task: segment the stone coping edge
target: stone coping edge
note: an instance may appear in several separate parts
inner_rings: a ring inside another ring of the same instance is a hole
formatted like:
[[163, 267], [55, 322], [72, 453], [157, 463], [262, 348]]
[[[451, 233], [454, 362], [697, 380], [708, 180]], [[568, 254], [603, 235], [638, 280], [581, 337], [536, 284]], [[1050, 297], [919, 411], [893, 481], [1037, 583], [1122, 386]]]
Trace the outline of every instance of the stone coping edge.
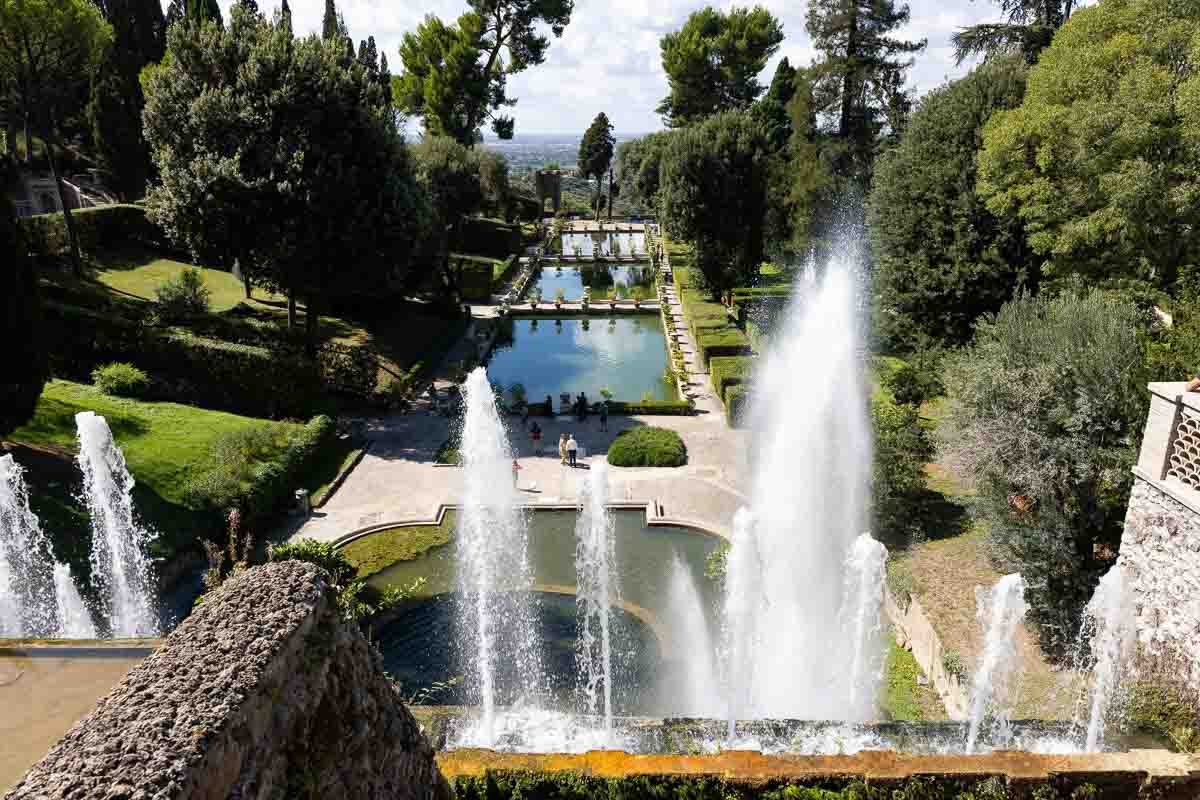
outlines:
[[319, 503], [312, 506], [316, 508], [323, 508], [342, 486], [352, 472], [361, 462], [372, 446], [373, 440], [368, 439], [362, 444], [353, 460], [341, 469], [321, 498]]
[[1133, 474], [1139, 479], [1146, 482], [1159, 491], [1183, 505], [1194, 513], [1200, 514], [1200, 494], [1181, 483], [1177, 483], [1172, 479], [1160, 480], [1156, 479], [1143, 469], [1136, 465], [1132, 469]]
[[[729, 541], [728, 536], [704, 524], [683, 518], [652, 516], [651, 511], [658, 512], [658, 501], [650, 502], [616, 502], [608, 504], [609, 509], [620, 510], [640, 510], [645, 512], [647, 527], [678, 527], [687, 529], [703, 535]], [[443, 523], [446, 513], [459, 508], [459, 504], [440, 504], [432, 519], [413, 519], [375, 523], [354, 530], [334, 539], [330, 543], [336, 550], [358, 539], [386, 529], [409, 527], [438, 526]], [[527, 503], [517, 506], [523, 510], [570, 511], [579, 511], [579, 503], [559, 503], [531, 504]]]

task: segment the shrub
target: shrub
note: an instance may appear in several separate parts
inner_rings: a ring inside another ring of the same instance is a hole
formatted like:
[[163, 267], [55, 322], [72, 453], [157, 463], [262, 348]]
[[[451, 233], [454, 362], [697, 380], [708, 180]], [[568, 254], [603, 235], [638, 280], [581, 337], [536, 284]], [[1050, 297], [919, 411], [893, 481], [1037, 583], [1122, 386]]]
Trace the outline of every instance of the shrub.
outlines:
[[925, 466], [934, 456], [934, 447], [927, 433], [921, 425], [917, 408], [910, 404], [895, 404], [885, 401], [872, 402], [872, 421], [875, 441], [872, 482], [874, 528], [877, 538], [902, 541], [906, 537], [918, 532], [917, 525], [920, 494], [925, 486]]
[[944, 390], [940, 374], [940, 355], [937, 351], [921, 350], [914, 353], [909, 360], [900, 364], [883, 378], [883, 382], [891, 391], [897, 403], [919, 405], [926, 401], [942, 394]]
[[[979, 489], [974, 511], [983, 518], [1004, 568], [1020, 571], [1027, 581], [1026, 598], [1043, 646], [1052, 652], [1068, 645], [1080, 622], [1080, 613], [1108, 563], [1094, 554], [1119, 546], [1147, 399], [1137, 308], [1093, 291], [1082, 294], [1065, 294], [1053, 299], [1021, 297], [1005, 305], [994, 320], [979, 323], [974, 344], [948, 358], [946, 386], [951, 390], [948, 411], [939, 432], [945, 460]], [[1020, 508], [1013, 507], [1012, 496], [1029, 498]]]
[[631, 467], [674, 467], [683, 466], [687, 461], [686, 447], [678, 434], [672, 430], [656, 427], [643, 427], [625, 430], [619, 433], [608, 450], [608, 462], [614, 466]]
[[190, 315], [208, 312], [211, 296], [211, 292], [207, 287], [199, 270], [190, 267], [182, 270], [178, 276], [169, 279], [156, 289], [159, 314], [165, 319], [174, 320]]
[[279, 424], [265, 423], [230, 432], [218, 438], [212, 445], [213, 467], [195, 478], [187, 487], [187, 496], [190, 504], [204, 508], [219, 510], [238, 508], [248, 519], [261, 519], [280, 510], [291, 502], [292, 494], [305, 471], [309, 468], [319, 449], [327, 444], [334, 431], [334, 424], [330, 418], [324, 415], [315, 417], [299, 430], [286, 435]]
[[[161, 232], [147, 220], [144, 207], [134, 205], [115, 204], [71, 211], [72, 217], [82, 250], [89, 251], [115, 246], [126, 246], [133, 242], [154, 245], [161, 244]], [[53, 213], [21, 218], [19, 222], [26, 234], [30, 251], [36, 258], [53, 258], [65, 254], [69, 248], [63, 213]]]
[[743, 383], [750, 375], [754, 366], [754, 362], [752, 358], [745, 356], [715, 356], [709, 360], [710, 379], [718, 397], [723, 399], [727, 387]]
[[747, 387], [743, 384], [735, 384], [727, 388], [724, 397], [727, 421], [730, 427], [740, 427], [745, 421], [744, 417], [749, 398]]
[[148, 391], [150, 383], [148, 376], [144, 371], [128, 363], [118, 362], [96, 368], [92, 373], [92, 381], [103, 393], [114, 396], [130, 398], [138, 398], [145, 397]]
[[702, 333], [697, 337], [697, 345], [706, 364], [714, 357], [748, 356], [752, 353], [748, 337], [737, 329], [729, 331]]
[[692, 404], [686, 401], [670, 400], [665, 401], [655, 400], [642, 400], [637, 402], [613, 401], [609, 403], [610, 414], [673, 416], [681, 416], [691, 414], [694, 410]]

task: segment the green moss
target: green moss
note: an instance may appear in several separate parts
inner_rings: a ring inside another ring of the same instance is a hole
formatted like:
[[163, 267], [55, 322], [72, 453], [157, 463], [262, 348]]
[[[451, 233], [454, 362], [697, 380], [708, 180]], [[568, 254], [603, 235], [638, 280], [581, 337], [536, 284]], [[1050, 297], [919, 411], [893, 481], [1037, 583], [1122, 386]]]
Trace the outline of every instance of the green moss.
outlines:
[[385, 529], [354, 540], [343, 546], [340, 551], [357, 570], [358, 577], [365, 578], [398, 562], [415, 560], [433, 548], [449, 543], [455, 524], [455, 512], [446, 512], [440, 525], [403, 526]]
[[880, 711], [887, 720], [916, 722], [945, 717], [935, 711], [941, 707], [940, 701], [932, 687], [920, 685], [919, 680], [922, 672], [913, 654], [896, 643], [893, 633], [889, 631], [887, 635], [887, 652], [885, 666], [885, 682], [881, 689], [879, 703]]
[[687, 450], [681, 438], [674, 430], [650, 426], [630, 429], [623, 431], [615, 438], [608, 451], [608, 460], [611, 465], [624, 467], [679, 467], [687, 463]]
[[1195, 693], [1176, 681], [1162, 675], [1135, 681], [1130, 688], [1127, 715], [1128, 724], [1135, 729], [1143, 731], [1170, 742], [1174, 749], [1183, 752], [1200, 752], [1200, 708], [1197, 704]]

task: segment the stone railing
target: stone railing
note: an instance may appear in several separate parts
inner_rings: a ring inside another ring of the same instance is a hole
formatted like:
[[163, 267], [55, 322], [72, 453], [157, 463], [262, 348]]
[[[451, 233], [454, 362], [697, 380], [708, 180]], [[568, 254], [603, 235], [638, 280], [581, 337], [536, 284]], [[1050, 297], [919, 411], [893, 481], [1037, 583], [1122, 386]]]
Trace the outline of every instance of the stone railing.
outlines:
[[935, 628], [924, 612], [917, 599], [908, 594], [898, 600], [888, 587], [885, 591], [884, 611], [893, 624], [898, 645], [910, 651], [939, 696], [949, 718], [953, 720], [966, 720], [968, 708], [968, 692], [959, 677], [946, 669], [943, 645]]
[[120, 798], [346, 798], [448, 798], [451, 790], [435, 764], [433, 749], [381, 668], [380, 659], [356, 626], [344, 624], [321, 571], [309, 563], [289, 561], [260, 566], [230, 580], [184, 621], [158, 650], [132, 669], [91, 715], [74, 726], [5, 796], [6, 800]]

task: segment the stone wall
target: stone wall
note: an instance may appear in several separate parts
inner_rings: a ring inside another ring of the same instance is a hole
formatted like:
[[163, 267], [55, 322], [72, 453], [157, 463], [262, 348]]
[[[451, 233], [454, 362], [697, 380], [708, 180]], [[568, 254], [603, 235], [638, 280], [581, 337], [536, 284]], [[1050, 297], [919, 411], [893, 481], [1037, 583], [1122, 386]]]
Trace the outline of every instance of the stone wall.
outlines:
[[448, 798], [450, 790], [435, 764], [432, 748], [381, 669], [378, 657], [356, 627], [341, 623], [333, 596], [316, 566], [290, 560], [258, 567], [226, 583], [170, 635], [162, 647], [131, 671], [88, 717], [74, 726], [6, 796], [6, 800], [115, 798], [319, 798], [326, 800], [349, 798]]
[[902, 599], [895, 597], [889, 588], [885, 588], [884, 610], [893, 625], [898, 645], [910, 651], [939, 696], [949, 718], [953, 720], [966, 720], [968, 708], [968, 692], [959, 677], [949, 672], [944, 665], [944, 650], [939, 635], [916, 598], [907, 593]]
[[1147, 480], [1137, 479], [1131, 494], [1122, 540], [1120, 562], [1136, 615], [1139, 640], [1150, 656], [1162, 656], [1191, 667], [1190, 683], [1200, 689], [1200, 515]]

